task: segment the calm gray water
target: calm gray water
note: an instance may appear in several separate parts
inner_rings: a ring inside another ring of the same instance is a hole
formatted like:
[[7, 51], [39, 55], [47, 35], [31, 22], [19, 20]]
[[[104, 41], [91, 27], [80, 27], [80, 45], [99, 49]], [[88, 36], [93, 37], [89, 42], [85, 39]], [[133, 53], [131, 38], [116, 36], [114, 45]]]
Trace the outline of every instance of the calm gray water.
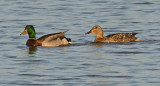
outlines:
[[[0, 86], [160, 86], [160, 0], [78, 0], [10, 0], [1, 0], [0, 3], [0, 68]], [[45, 34], [53, 33], [62, 31], [69, 30], [66, 34], [66, 36], [71, 38], [76, 44], [58, 47], [30, 47], [30, 48], [25, 45], [29, 35], [22, 36], [18, 35], [24, 30], [26, 24], [30, 24], [35, 26], [37, 34], [37, 38]], [[99, 25], [103, 28], [105, 36], [106, 35], [114, 33], [127, 32], [135, 32], [139, 33], [137, 37], [144, 40], [143, 42], [119, 43], [94, 43], [95, 34], [87, 35], [87, 37], [84, 33], [90, 30], [94, 25]]]

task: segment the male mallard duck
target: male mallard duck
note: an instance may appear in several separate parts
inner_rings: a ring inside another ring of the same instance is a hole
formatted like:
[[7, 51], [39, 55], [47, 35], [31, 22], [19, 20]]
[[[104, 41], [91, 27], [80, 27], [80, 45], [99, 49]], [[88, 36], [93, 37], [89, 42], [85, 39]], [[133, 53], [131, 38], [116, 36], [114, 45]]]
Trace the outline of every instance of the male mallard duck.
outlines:
[[87, 35], [93, 33], [97, 34], [96, 35], [96, 39], [93, 41], [98, 42], [128, 42], [139, 41], [141, 40], [137, 38], [134, 36], [138, 33], [118, 33], [109, 35], [105, 37], [103, 37], [103, 32], [102, 28], [98, 25], [97, 25], [93, 27], [90, 31], [85, 34]]
[[24, 28], [24, 32], [23, 32], [19, 35], [24, 35], [28, 33], [29, 37], [29, 39], [27, 41], [26, 45], [31, 46], [55, 46], [66, 45], [70, 43], [71, 39], [70, 38], [66, 38], [65, 36], [65, 32], [54, 33], [45, 35], [41, 37], [38, 39], [36, 39], [36, 33], [34, 27], [31, 25], [26, 25], [25, 30]]

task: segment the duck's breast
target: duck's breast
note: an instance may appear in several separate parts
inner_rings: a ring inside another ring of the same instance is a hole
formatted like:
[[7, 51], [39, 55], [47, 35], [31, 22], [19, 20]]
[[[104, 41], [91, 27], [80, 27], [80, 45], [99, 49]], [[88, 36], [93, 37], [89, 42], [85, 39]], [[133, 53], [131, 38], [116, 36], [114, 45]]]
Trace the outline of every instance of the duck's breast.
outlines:
[[26, 43], [27, 46], [41, 46], [42, 44], [35, 39], [28, 39]]

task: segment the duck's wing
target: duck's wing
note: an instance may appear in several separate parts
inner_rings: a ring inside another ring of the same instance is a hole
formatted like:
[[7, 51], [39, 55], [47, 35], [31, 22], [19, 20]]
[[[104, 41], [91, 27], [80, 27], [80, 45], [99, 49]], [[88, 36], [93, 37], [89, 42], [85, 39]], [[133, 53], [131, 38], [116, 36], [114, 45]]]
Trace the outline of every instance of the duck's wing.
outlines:
[[130, 38], [135, 37], [136, 34], [139, 34], [137, 33], [117, 33], [115, 34], [111, 34], [106, 36], [106, 37], [115, 38], [121, 38], [125, 39], [126, 38]]
[[65, 38], [65, 32], [57, 32], [59, 33], [54, 33], [45, 35], [41, 37], [38, 39], [37, 39], [39, 42], [48, 41], [48, 42], [51, 41], [58, 39], [58, 38], [61, 39]]
[[70, 38], [66, 38], [65, 36], [65, 32], [58, 32], [60, 33], [56, 33], [45, 35], [43, 36], [38, 39], [37, 39], [40, 44], [41, 42], [41, 46], [49, 46], [47, 47], [52, 46], [57, 46], [70, 44], [71, 39]]
[[110, 38], [118, 42], [126, 42], [135, 41], [137, 38], [134, 36], [138, 33], [115, 33], [117, 34], [112, 34], [105, 37]]

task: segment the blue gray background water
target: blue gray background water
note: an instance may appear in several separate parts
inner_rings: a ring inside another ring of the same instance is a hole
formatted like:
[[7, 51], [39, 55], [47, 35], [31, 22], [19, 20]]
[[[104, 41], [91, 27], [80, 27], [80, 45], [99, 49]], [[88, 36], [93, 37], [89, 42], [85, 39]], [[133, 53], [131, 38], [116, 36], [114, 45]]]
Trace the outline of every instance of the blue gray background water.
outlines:
[[[0, 86], [152, 86], [160, 86], [160, 0], [78, 0], [10, 0], [1, 0], [0, 3], [0, 68]], [[34, 26], [36, 29], [37, 34], [37, 38], [45, 34], [53, 33], [62, 31], [69, 30], [65, 35], [70, 38], [76, 43], [71, 45], [58, 47], [44, 47], [30, 48], [25, 45], [29, 35], [21, 36], [19, 35], [24, 29], [27, 24], [35, 25]], [[95, 34], [87, 35], [87, 37], [84, 33], [90, 30], [94, 25], [99, 25], [103, 28], [105, 36], [106, 35], [114, 33], [127, 32], [135, 32], [139, 33], [137, 37], [144, 40], [143, 42], [119, 43], [94, 43]]]

